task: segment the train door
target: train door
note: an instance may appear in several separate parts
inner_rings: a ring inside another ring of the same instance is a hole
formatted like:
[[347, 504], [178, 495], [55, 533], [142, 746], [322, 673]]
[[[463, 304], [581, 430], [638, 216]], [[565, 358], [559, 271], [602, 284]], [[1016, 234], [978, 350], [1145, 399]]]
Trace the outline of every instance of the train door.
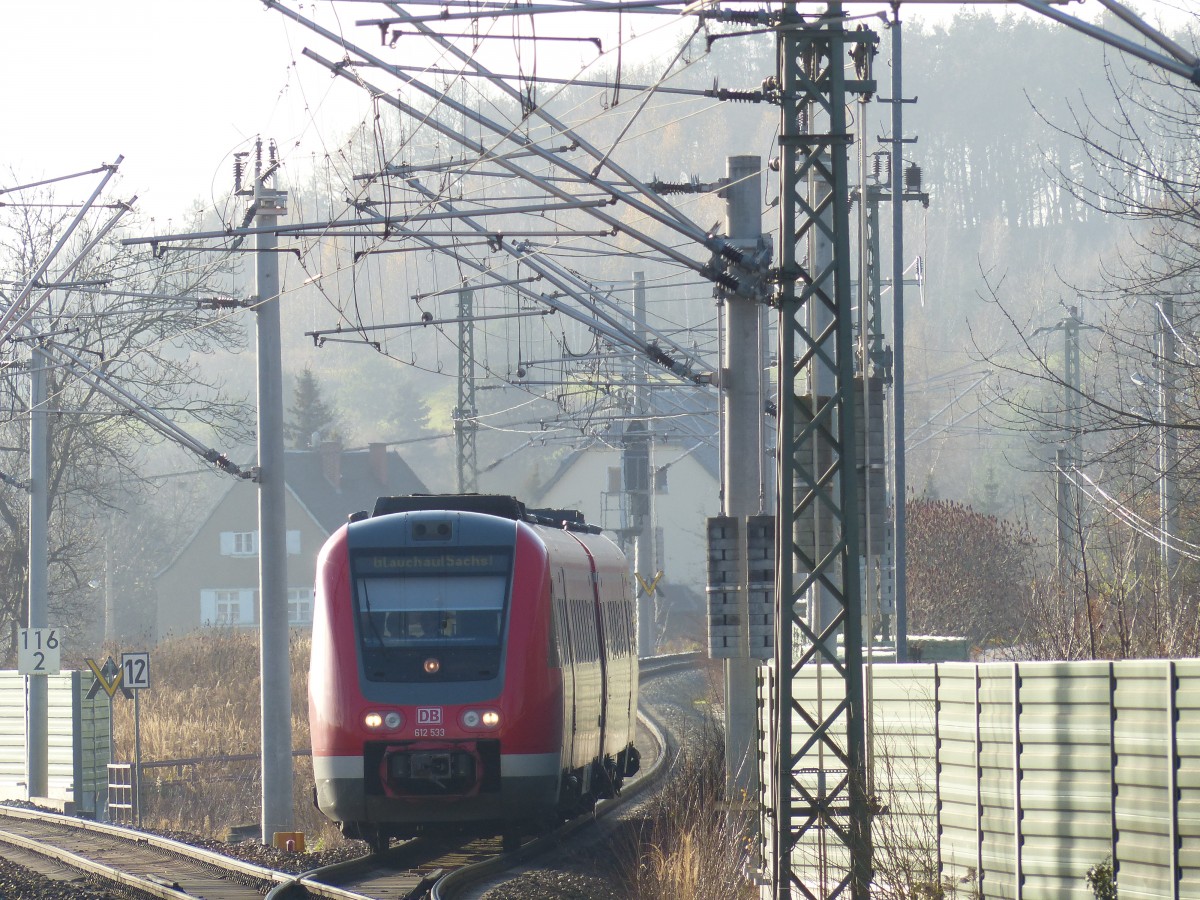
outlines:
[[552, 611], [553, 625], [552, 632], [555, 643], [555, 657], [560, 668], [563, 688], [563, 747], [562, 760], [564, 769], [573, 767], [576, 752], [577, 716], [577, 703], [576, 666], [573, 631], [569, 611], [569, 600], [565, 570], [560, 567], [554, 578]]
[[609, 638], [605, 622], [608, 604], [603, 602], [603, 593], [600, 574], [596, 568], [594, 559], [589, 551], [588, 556], [591, 567], [592, 597], [592, 606], [596, 632], [600, 682], [599, 743], [598, 755], [603, 759], [606, 743], [606, 735], [608, 724], [609, 692], [609, 654], [612, 650], [608, 645]]

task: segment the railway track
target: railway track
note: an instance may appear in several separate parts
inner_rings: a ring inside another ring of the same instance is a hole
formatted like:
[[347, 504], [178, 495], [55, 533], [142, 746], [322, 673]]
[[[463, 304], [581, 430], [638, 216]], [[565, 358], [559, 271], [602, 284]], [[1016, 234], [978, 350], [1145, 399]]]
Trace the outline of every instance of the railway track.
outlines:
[[[516, 851], [504, 854], [499, 837], [483, 838], [455, 843], [437, 843], [423, 839], [403, 843], [383, 854], [375, 854], [297, 876], [294, 884], [277, 888], [268, 900], [285, 900], [305, 893], [329, 897], [333, 900], [353, 900], [358, 897], [454, 900], [473, 885], [522, 860], [530, 859], [596, 819], [604, 816], [657, 780], [664, 755], [665, 739], [655, 723], [641, 715], [642, 723], [656, 745], [656, 752], [639, 777], [629, 782], [621, 797], [599, 803], [594, 814], [577, 817], [553, 830], [525, 843]], [[641, 680], [647, 680], [697, 664], [699, 653], [684, 653], [651, 658], [641, 661]]]
[[[452, 900], [471, 885], [520, 860], [529, 859], [580, 828], [605, 815], [655, 781], [661, 771], [665, 741], [656, 724], [642, 716], [642, 723], [658, 746], [638, 777], [629, 782], [620, 797], [598, 804], [594, 814], [579, 817], [505, 854], [499, 836], [452, 841], [421, 838], [400, 843], [381, 854], [373, 854], [297, 875], [274, 870], [191, 845], [126, 828], [102, 824], [41, 811], [0, 805], [0, 844], [7, 858], [57, 881], [75, 879], [82, 872], [103, 882], [120, 886], [124, 893], [170, 900], [254, 900], [265, 895], [272, 900], [294, 900], [299, 897], [321, 897], [330, 900], [358, 900], [364, 898]], [[699, 653], [655, 657], [641, 661], [642, 681], [697, 664]]]
[[276, 885], [292, 880], [290, 875], [176, 841], [121, 827], [35, 810], [0, 805], [0, 844], [7, 859], [55, 880], [74, 880], [82, 873], [136, 895], [173, 900], [202, 897], [208, 900], [256, 900]]

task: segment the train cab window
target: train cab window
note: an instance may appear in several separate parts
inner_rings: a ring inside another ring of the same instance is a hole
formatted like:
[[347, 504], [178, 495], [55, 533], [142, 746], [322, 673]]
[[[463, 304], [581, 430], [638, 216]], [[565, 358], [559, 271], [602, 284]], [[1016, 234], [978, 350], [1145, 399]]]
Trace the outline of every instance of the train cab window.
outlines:
[[[387, 682], [485, 680], [496, 677], [500, 661], [501, 638], [509, 587], [508, 554], [481, 552], [464, 558], [446, 554], [397, 557], [390, 568], [415, 571], [400, 574], [369, 571], [371, 566], [361, 565], [354, 582], [364, 673], [369, 680]], [[428, 671], [424, 663], [434, 657], [440, 663], [434, 672]]]

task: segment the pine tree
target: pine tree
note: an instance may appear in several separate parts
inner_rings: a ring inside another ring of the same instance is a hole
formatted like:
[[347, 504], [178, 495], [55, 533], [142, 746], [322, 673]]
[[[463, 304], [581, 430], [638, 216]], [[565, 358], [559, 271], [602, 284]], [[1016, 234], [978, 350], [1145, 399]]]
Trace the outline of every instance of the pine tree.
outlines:
[[321, 394], [320, 385], [308, 366], [296, 378], [292, 407], [288, 411], [288, 419], [284, 427], [285, 436], [295, 449], [312, 449], [314, 435], [320, 433], [323, 438], [331, 439], [338, 436], [338, 414], [325, 401]]

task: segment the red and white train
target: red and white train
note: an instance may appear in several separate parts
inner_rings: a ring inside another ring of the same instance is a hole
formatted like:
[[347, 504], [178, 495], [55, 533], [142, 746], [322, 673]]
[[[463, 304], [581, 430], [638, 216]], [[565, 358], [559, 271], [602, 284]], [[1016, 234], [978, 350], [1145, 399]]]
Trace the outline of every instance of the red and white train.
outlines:
[[640, 758], [635, 746], [638, 675], [633, 598], [626, 559], [618, 547], [572, 512], [529, 511], [515, 498], [483, 495], [432, 495], [379, 499], [373, 515], [359, 514], [329, 538], [318, 558], [309, 687], [309, 707], [316, 805], [346, 833], [382, 849], [391, 837], [468, 826], [503, 833], [508, 842], [561, 816], [570, 816], [619, 791], [623, 779], [637, 771]]

